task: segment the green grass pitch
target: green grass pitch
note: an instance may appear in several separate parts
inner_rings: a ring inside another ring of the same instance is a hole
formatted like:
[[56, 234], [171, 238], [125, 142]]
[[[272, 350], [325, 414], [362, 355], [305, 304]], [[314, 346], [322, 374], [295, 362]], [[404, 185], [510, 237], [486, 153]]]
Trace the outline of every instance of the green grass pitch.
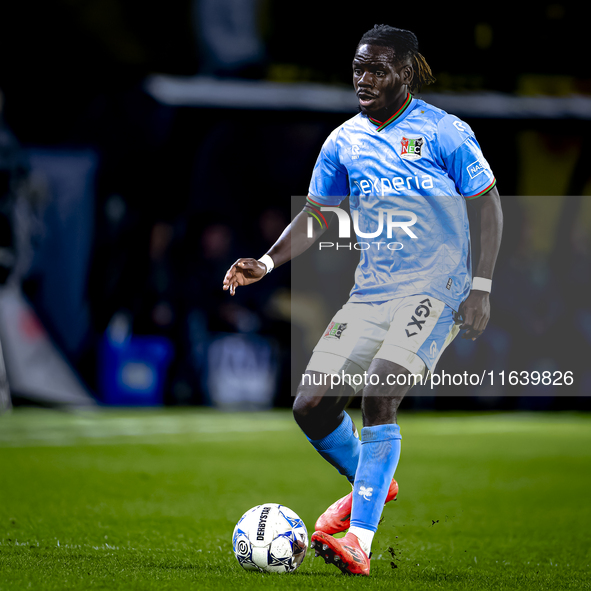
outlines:
[[345, 589], [400, 590], [453, 589], [486, 590], [591, 589], [591, 415], [573, 414], [407, 414], [400, 417], [404, 448], [396, 477], [400, 485], [399, 499], [386, 507], [374, 544], [370, 578], [347, 577], [309, 552], [301, 568], [293, 574], [275, 575], [242, 571], [231, 550], [231, 533], [242, 512], [262, 502], [283, 503], [299, 513], [312, 534], [315, 519], [330, 503], [349, 491], [346, 481], [314, 452], [285, 410], [248, 414], [224, 414], [208, 409], [119, 410], [68, 414], [50, 411], [18, 409], [0, 419], [0, 590], [191, 589]]

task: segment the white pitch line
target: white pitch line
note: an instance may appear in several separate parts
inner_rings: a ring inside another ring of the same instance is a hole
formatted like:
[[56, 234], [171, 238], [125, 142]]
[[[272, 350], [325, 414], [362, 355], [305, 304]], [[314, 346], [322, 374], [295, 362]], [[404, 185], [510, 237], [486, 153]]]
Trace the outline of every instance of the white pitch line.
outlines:
[[[102, 545], [82, 544], [63, 544], [56, 540], [55, 546], [50, 542], [21, 542], [17, 540], [9, 542], [2, 540], [0, 543], [0, 547], [10, 548], [11, 547], [30, 547], [43, 548], [50, 547], [62, 549], [78, 550], [85, 549], [100, 551], [122, 551], [145, 552], [190, 552], [192, 548], [147, 548], [123, 547], [111, 545], [106, 543]], [[192, 552], [198, 553], [202, 553], [204, 549], [197, 549]], [[217, 545], [215, 551], [218, 552], [220, 547]], [[207, 553], [213, 550], [206, 550]], [[232, 553], [230, 549], [227, 553]]]
[[37, 446], [60, 447], [69, 447], [85, 445], [114, 445], [120, 443], [121, 439], [125, 439], [125, 443], [136, 444], [162, 443], [153, 441], [154, 436], [168, 436], [173, 435], [184, 436], [188, 442], [199, 441], [215, 436], [222, 435], [229, 438], [233, 438], [250, 433], [274, 432], [285, 431], [288, 426], [286, 421], [269, 423], [264, 421], [258, 422], [247, 421], [242, 424], [236, 425], [213, 424], [207, 425], [168, 424], [160, 425], [145, 425], [139, 429], [140, 423], [118, 423], [113, 429], [113, 424], [109, 421], [98, 421], [89, 430], [87, 427], [70, 430], [69, 425], [64, 425], [60, 428], [44, 432], [39, 430], [26, 430], [18, 432], [0, 434], [0, 447], [33, 447]]

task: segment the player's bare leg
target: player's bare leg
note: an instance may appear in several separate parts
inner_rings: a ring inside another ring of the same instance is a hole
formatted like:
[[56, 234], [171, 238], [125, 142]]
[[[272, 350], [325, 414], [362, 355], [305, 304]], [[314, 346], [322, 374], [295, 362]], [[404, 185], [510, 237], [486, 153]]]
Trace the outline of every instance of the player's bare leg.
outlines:
[[[388, 385], [388, 376], [408, 376], [411, 372], [407, 369], [393, 362], [383, 359], [376, 358], [372, 361], [367, 375], [378, 374], [380, 383], [374, 385], [370, 383], [363, 389], [362, 409], [363, 413], [363, 426], [368, 427], [385, 424], [392, 424], [397, 423], [397, 414], [399, 405], [412, 386], [408, 384], [404, 385], [396, 384]], [[390, 377], [391, 382], [409, 380], [397, 380]]]

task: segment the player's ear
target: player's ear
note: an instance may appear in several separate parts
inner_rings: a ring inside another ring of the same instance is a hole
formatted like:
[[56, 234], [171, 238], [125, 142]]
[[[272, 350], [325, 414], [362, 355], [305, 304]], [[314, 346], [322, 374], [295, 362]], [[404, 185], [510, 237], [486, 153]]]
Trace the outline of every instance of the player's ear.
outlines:
[[407, 64], [403, 68], [401, 74], [401, 80], [405, 85], [410, 86], [412, 82], [414, 73], [412, 66]]

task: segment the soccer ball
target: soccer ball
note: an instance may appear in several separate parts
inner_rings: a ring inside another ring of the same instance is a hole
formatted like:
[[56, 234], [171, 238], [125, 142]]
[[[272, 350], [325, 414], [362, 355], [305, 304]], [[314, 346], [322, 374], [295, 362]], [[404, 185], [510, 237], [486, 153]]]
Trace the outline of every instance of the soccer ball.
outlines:
[[296, 513], [283, 505], [272, 503], [267, 503], [255, 507], [246, 512], [238, 522], [234, 529], [232, 540], [234, 553], [241, 566], [247, 570], [253, 570], [282, 573], [295, 571], [302, 562], [305, 556], [308, 544], [308, 535], [305, 525]]

